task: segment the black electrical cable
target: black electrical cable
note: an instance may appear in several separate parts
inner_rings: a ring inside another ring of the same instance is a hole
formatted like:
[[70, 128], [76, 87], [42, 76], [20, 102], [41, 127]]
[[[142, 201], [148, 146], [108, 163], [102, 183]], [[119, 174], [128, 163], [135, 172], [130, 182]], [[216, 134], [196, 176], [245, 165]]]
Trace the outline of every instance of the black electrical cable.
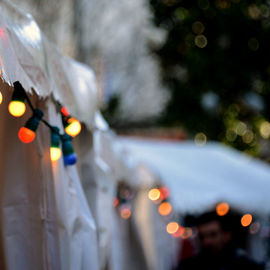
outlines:
[[[60, 132], [54, 130], [53, 126], [48, 123], [44, 118], [43, 120], [43, 116], [40, 121], [41, 121], [48, 127], [59, 135], [62, 136]], [[26, 98], [28, 104], [33, 112], [35, 111], [35, 110], [34, 106], [33, 106], [31, 101], [27, 95], [27, 94], [24, 88], [23, 89], [25, 94], [25, 98]]]

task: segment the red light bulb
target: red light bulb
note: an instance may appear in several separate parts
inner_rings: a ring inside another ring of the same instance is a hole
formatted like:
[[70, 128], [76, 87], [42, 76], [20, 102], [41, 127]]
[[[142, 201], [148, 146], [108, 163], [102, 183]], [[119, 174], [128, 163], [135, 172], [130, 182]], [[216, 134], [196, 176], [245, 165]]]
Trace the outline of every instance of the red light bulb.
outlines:
[[65, 117], [69, 116], [69, 113], [66, 107], [62, 107], [61, 109], [61, 113], [65, 116], [67, 116]]
[[18, 136], [20, 140], [24, 143], [28, 143], [32, 142], [35, 138], [36, 134], [35, 132], [25, 127], [22, 127], [19, 131]]

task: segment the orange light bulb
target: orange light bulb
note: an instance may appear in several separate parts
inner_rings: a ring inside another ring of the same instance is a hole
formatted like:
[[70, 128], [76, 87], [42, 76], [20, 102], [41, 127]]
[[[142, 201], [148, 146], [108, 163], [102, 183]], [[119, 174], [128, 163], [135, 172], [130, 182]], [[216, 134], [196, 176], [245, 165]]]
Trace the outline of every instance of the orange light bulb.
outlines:
[[165, 216], [169, 215], [172, 211], [172, 205], [168, 202], [163, 202], [163, 204], [162, 202], [158, 208], [159, 214], [163, 216]]
[[19, 131], [18, 136], [20, 140], [24, 143], [28, 143], [32, 142], [35, 138], [36, 135], [35, 132], [25, 127], [22, 127]]
[[59, 160], [62, 154], [62, 152], [60, 148], [56, 147], [51, 147], [50, 149], [50, 153], [51, 161], [54, 161], [52, 162]]
[[65, 128], [65, 132], [69, 135], [73, 137], [77, 136], [80, 132], [81, 130], [81, 126], [80, 122], [76, 119], [74, 118], [70, 118], [69, 120], [68, 118], [68, 123], [69, 123], [67, 127]]
[[241, 220], [241, 224], [243, 227], [247, 227], [251, 224], [252, 220], [252, 215], [250, 214], [246, 214], [242, 216]]
[[131, 216], [131, 210], [127, 208], [125, 208], [121, 210], [121, 217], [124, 219], [129, 219]]
[[221, 216], [225, 216], [229, 211], [230, 208], [228, 203], [224, 202], [220, 203], [216, 206], [216, 211], [217, 215]]
[[13, 117], [18, 117], [22, 116], [25, 112], [26, 111], [26, 107], [24, 103], [25, 102], [19, 101], [11, 101], [9, 104], [8, 109], [11, 115], [15, 116]]

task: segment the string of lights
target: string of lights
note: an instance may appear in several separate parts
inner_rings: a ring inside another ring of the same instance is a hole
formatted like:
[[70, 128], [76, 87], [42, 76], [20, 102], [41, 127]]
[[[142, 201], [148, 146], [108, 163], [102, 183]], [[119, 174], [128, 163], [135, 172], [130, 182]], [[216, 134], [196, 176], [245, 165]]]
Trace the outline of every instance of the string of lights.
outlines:
[[[21, 142], [25, 143], [29, 143], [33, 142], [36, 136], [36, 132], [39, 126], [40, 122], [44, 123], [50, 130], [51, 134], [51, 140], [50, 155], [52, 162], [59, 160], [63, 153], [63, 158], [65, 166], [67, 166], [75, 164], [77, 160], [77, 157], [74, 151], [71, 140], [80, 133], [81, 129], [81, 123], [76, 119], [70, 115], [66, 107], [62, 107], [60, 111], [65, 132], [61, 135], [59, 128], [55, 126], [52, 126], [49, 122], [44, 119], [44, 113], [39, 109], [34, 107], [25, 90], [22, 86], [19, 81], [13, 83], [14, 89], [11, 100], [8, 106], [9, 113], [15, 117], [19, 117], [23, 116], [26, 110], [26, 106], [25, 101], [26, 101], [33, 113], [31, 117], [27, 121], [23, 127], [21, 127], [18, 133], [18, 136]], [[1, 95], [1, 102], [2, 100], [2, 93]]]

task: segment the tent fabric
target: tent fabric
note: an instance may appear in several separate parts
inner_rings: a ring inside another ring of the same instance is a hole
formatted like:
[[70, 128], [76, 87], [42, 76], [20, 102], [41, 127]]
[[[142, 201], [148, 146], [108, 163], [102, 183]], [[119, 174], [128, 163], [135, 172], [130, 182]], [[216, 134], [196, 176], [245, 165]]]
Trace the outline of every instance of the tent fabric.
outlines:
[[48, 40], [42, 33], [38, 26], [30, 14], [26, 14], [21, 11], [8, 0], [0, 0], [0, 66], [2, 79], [10, 85], [19, 80], [28, 93], [32, 93], [33, 89], [40, 98], [44, 98], [52, 95], [56, 101], [67, 107], [70, 113], [86, 124], [89, 129], [93, 128], [94, 124], [95, 113], [98, 107], [98, 91], [96, 86], [94, 73], [90, 68], [71, 59], [64, 55], [52, 44]]
[[[1, 269], [6, 270], [17, 270], [62, 269], [61, 264], [59, 250], [59, 241], [57, 235], [57, 229], [54, 189], [51, 166], [48, 160], [48, 151], [49, 139], [45, 134], [48, 132], [41, 126], [35, 142], [30, 145], [22, 144], [17, 137], [18, 130], [25, 122], [29, 116], [28, 112], [22, 119], [14, 119], [8, 112], [7, 108], [8, 102], [12, 92], [8, 89], [7, 85], [0, 84], [4, 100], [0, 107], [1, 126], [0, 131], [0, 152], [5, 154], [1, 154], [0, 175], [0, 240], [2, 248], [0, 258], [3, 258], [0, 263]], [[41, 108], [44, 108], [44, 104], [39, 104]]]
[[219, 201], [226, 201], [235, 207], [245, 211], [251, 211], [261, 214], [266, 214], [270, 212], [270, 199], [268, 190], [270, 189], [270, 169], [268, 165], [260, 161], [217, 143], [209, 143], [202, 147], [198, 146], [191, 142], [166, 142], [127, 138], [119, 138], [118, 143], [127, 149], [132, 157], [138, 162], [142, 162], [167, 184], [171, 191], [171, 196], [175, 209], [181, 213], [192, 212], [199, 212], [207, 210]]
[[[0, 264], [2, 270], [29, 270], [33, 269], [52, 270], [71, 270], [75, 269], [82, 270], [99, 270], [96, 229], [95, 223], [87, 203], [75, 165], [69, 168], [64, 167], [62, 157], [57, 163], [51, 163], [49, 154], [50, 144], [50, 131], [45, 125], [40, 124], [35, 141], [30, 144], [22, 144], [17, 137], [19, 129], [31, 115], [29, 109], [22, 118], [16, 119], [9, 114], [7, 108], [12, 93], [11, 88], [1, 82], [0, 87], [3, 97], [3, 102], [0, 107], [1, 126], [0, 135], [0, 151], [6, 155], [1, 155], [0, 198], [0, 225], [1, 231], [0, 242], [1, 260]], [[60, 126], [61, 118], [51, 101], [42, 102], [35, 95], [32, 99], [33, 105], [42, 109], [47, 120], [54, 125]]]
[[147, 269], [156, 270], [169, 270], [173, 269], [176, 263], [177, 257], [177, 253], [179, 246], [181, 243], [178, 239], [174, 239], [172, 236], [167, 233], [166, 228], [168, 221], [169, 223], [170, 218], [166, 217], [161, 217], [158, 212], [157, 206], [153, 202], [148, 199], [148, 194], [149, 188], [145, 189], [140, 189], [137, 196], [136, 203], [134, 213], [136, 225], [138, 229], [139, 239], [141, 239], [142, 243], [143, 252], [147, 261]]
[[[147, 193], [150, 188], [161, 183], [160, 179], [155, 177], [153, 173], [146, 167], [133, 161], [132, 158], [126, 150], [116, 145], [117, 137], [112, 133], [105, 133], [101, 131], [94, 132], [94, 145], [96, 161], [97, 175], [96, 180], [101, 188], [98, 195], [101, 206], [98, 211], [100, 214], [97, 223], [101, 225], [103, 233], [103, 244], [101, 244], [103, 251], [107, 249], [109, 269], [113, 270], [130, 269], [168, 270], [172, 268], [172, 265], [176, 255], [178, 245], [173, 238], [166, 231], [167, 220], [166, 220], [158, 214], [157, 207], [148, 198]], [[136, 195], [132, 202], [132, 214], [130, 219], [124, 221], [120, 216], [118, 208], [112, 209], [112, 201], [113, 197], [116, 193], [116, 184], [123, 181], [134, 191]], [[166, 246], [166, 252], [163, 251]]]
[[[53, 178], [54, 176], [53, 182], [55, 185], [55, 191], [57, 215], [57, 221], [59, 233], [61, 257], [63, 266], [63, 269], [71, 270], [75, 269], [84, 270], [99, 270], [97, 234], [96, 229], [96, 224], [91, 212], [81, 184], [76, 166], [65, 167], [62, 159], [52, 164]], [[54, 104], [48, 102], [49, 116], [49, 122], [57, 126], [61, 126], [61, 117], [56, 112]]]

